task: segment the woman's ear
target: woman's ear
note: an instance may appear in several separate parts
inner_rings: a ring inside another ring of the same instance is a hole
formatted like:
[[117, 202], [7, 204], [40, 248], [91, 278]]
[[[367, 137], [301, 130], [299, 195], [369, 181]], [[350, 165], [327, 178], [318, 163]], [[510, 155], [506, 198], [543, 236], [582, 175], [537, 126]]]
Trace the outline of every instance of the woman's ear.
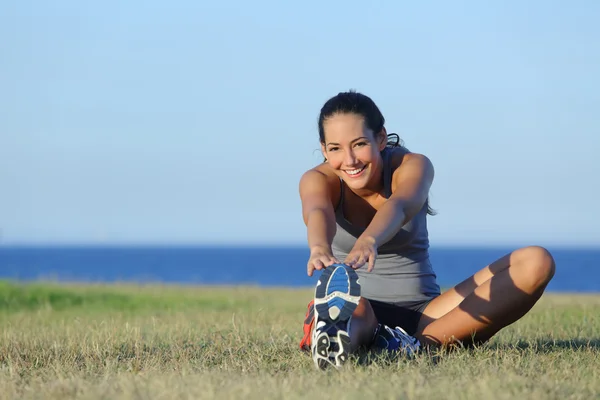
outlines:
[[385, 148], [387, 144], [387, 131], [385, 127], [383, 127], [379, 134], [377, 139], [378, 141], [379, 151], [383, 151]]

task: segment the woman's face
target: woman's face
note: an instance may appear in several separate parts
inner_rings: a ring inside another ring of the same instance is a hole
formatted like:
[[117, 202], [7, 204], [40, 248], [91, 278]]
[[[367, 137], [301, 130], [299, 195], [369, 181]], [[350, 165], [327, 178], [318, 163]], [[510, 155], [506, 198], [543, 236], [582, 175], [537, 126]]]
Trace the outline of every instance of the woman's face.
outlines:
[[384, 134], [375, 135], [366, 125], [364, 119], [361, 115], [350, 113], [334, 114], [323, 122], [325, 142], [322, 146], [322, 152], [328, 163], [338, 176], [343, 179], [350, 188], [357, 190], [366, 188], [381, 179], [382, 158], [380, 152], [385, 148], [386, 139]]

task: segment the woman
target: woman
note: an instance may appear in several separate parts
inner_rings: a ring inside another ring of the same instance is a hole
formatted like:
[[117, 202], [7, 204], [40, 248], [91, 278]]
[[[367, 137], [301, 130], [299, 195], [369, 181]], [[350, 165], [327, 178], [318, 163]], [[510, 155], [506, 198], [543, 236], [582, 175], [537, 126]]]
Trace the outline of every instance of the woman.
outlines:
[[431, 346], [466, 345], [485, 342], [497, 332], [522, 317], [537, 301], [554, 275], [555, 263], [547, 249], [535, 246], [518, 249], [500, 258], [446, 292], [441, 293], [428, 254], [427, 215], [433, 213], [428, 204], [428, 195], [434, 176], [434, 167], [426, 156], [410, 152], [400, 144], [389, 142], [383, 115], [373, 101], [365, 95], [352, 91], [338, 94], [326, 102], [321, 110], [318, 123], [321, 149], [326, 161], [302, 175], [299, 187], [304, 221], [307, 227], [310, 256], [307, 266], [309, 277], [317, 270], [322, 272], [307, 314], [301, 348], [311, 349], [315, 363], [321, 369], [329, 365], [340, 366], [356, 348], [374, 346], [403, 350], [413, 354], [422, 345]]

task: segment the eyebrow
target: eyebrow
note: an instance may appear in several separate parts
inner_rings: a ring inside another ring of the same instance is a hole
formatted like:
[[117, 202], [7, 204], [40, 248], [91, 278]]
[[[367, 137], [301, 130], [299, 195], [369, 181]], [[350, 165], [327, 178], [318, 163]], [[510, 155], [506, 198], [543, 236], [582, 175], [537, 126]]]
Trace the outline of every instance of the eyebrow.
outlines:
[[[363, 136], [364, 137], [360, 137], [355, 139], [350, 142], [351, 144], [357, 141], [363, 139], [367, 139], [368, 141], [368, 138]], [[326, 144], [329, 145], [335, 145], [339, 146], [339, 143], [331, 142]]]

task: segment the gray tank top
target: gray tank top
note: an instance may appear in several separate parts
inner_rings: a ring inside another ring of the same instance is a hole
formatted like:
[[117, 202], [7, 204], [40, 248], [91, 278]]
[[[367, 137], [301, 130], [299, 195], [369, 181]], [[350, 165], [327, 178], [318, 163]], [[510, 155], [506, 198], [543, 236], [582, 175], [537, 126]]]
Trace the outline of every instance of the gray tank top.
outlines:
[[[406, 224], [402, 228], [392, 239], [378, 248], [378, 254], [373, 271], [369, 273], [366, 265], [357, 270], [361, 285], [361, 295], [368, 299], [392, 303], [428, 300], [440, 294], [440, 289], [436, 281], [436, 276], [431, 265], [429, 257], [429, 243], [427, 225], [427, 203], [416, 216]], [[335, 211], [337, 226], [336, 232], [332, 244], [332, 250], [335, 257], [342, 262], [351, 250], [356, 240], [364, 230], [353, 225], [343, 216], [344, 184], [341, 180], [341, 197]], [[405, 147], [386, 148], [382, 153], [383, 159], [383, 174], [385, 197], [389, 199], [391, 195], [392, 165], [392, 154], [397, 152], [409, 153]]]

